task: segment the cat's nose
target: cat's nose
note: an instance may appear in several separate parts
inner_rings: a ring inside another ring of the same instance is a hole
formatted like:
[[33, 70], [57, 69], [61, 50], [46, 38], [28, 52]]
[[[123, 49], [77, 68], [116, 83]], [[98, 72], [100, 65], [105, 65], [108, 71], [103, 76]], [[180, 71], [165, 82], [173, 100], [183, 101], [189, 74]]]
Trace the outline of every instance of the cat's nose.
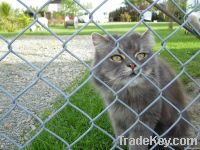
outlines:
[[130, 67], [132, 70], [133, 72], [136, 66], [135, 64], [129, 64], [128, 67]]

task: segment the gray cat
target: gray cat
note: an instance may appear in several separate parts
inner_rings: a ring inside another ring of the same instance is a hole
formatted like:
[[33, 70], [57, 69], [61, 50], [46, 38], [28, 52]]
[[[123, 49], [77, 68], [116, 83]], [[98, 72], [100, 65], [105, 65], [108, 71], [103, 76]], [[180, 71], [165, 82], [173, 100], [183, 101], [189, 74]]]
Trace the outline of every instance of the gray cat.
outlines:
[[[129, 138], [138, 138], [141, 136], [144, 138], [150, 138], [150, 136], [161, 135], [171, 127], [176, 120], [180, 119], [174, 127], [162, 137], [169, 138], [176, 138], [187, 137], [188, 125], [183, 119], [181, 119], [178, 111], [184, 108], [185, 99], [179, 81], [176, 80], [166, 88], [164, 87], [174, 79], [175, 75], [168, 65], [158, 56], [150, 58], [153, 54], [152, 49], [154, 45], [154, 39], [150, 31], [148, 31], [142, 34], [134, 33], [125, 37], [119, 43], [119, 49], [114, 52], [97, 67], [93, 70], [94, 76], [94, 83], [101, 94], [104, 97], [106, 106], [113, 103], [108, 111], [116, 136], [117, 137], [123, 134]], [[103, 36], [93, 32], [92, 38], [95, 49], [94, 66], [96, 65], [112, 51], [117, 45], [112, 39], [107, 36]], [[145, 150], [151, 147], [153, 145], [129, 145], [129, 149], [134, 150]], [[182, 116], [188, 120], [187, 113], [183, 111]], [[118, 92], [116, 95], [107, 87], [104, 84], [108, 85], [113, 91]], [[149, 58], [149, 60], [141, 69], [139, 66], [145, 63]], [[180, 145], [174, 148], [177, 149], [184, 149]], [[158, 149], [164, 149], [164, 147], [158, 146], [154, 146]], [[117, 39], [120, 37], [116, 35], [112, 35]], [[149, 126], [152, 130], [150, 130], [145, 126]], [[159, 89], [165, 89], [161, 92]], [[139, 117], [135, 114], [139, 114]], [[143, 112], [146, 107], [147, 109]]]

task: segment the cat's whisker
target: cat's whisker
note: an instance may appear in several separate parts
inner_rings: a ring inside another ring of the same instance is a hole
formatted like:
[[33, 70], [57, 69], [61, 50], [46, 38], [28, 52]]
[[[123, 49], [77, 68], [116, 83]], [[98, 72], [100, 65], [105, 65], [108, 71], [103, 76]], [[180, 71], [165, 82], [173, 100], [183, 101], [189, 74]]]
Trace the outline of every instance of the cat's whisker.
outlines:
[[145, 76], [155, 83], [157, 86], [160, 86], [160, 82], [159, 84], [158, 79], [155, 78], [155, 76], [153, 76], [149, 74], [150, 75], [145, 75]]
[[[110, 104], [115, 100], [116, 95], [113, 95], [112, 91], [116, 91], [118, 98], [139, 114], [142, 114], [139, 119], [160, 135], [163, 135], [173, 124], [179, 117], [180, 114], [174, 109], [169, 108], [169, 105], [161, 100], [157, 89], [155, 86], [159, 87], [168, 84], [176, 76], [170, 68], [159, 56], [156, 58], [152, 58], [142, 69], [138, 71], [137, 66], [130, 61], [130, 59], [123, 55], [120, 51], [116, 51], [113, 55], [102, 64], [101, 67], [97, 67], [96, 74], [105, 84], [99, 84], [100, 81], [96, 80], [96, 87], [99, 88], [101, 93], [104, 98], [106, 106]], [[149, 31], [141, 35], [137, 33], [133, 33], [119, 41], [119, 45], [127, 55], [140, 64], [144, 63], [147, 60], [153, 55], [152, 49], [154, 45], [154, 39]], [[125, 106], [119, 103], [114, 103], [110, 109], [108, 110], [116, 136], [122, 135], [127, 129], [127, 127], [131, 127], [137, 119], [133, 113]], [[94, 65], [95, 65], [110, 52], [112, 52], [112, 48], [115, 43], [107, 37], [102, 36], [98, 34], [93, 34], [93, 41], [96, 51], [94, 61]], [[184, 94], [178, 81], [174, 81], [172, 86], [166, 90], [165, 97], [179, 109], [184, 108]], [[166, 133], [166, 137], [183, 137], [187, 136], [188, 127], [187, 123], [180, 121], [173, 128], [173, 132]], [[154, 135], [145, 129], [147, 128], [138, 123], [135, 127], [127, 132], [130, 138], [138, 138], [141, 134], [147, 137]], [[150, 145], [149, 145], [134, 147], [129, 149], [139, 150], [148, 149]], [[181, 114], [188, 121], [187, 112]], [[178, 146], [173, 149], [184, 149]], [[106, 83], [110, 88], [110, 90], [105, 85]]]

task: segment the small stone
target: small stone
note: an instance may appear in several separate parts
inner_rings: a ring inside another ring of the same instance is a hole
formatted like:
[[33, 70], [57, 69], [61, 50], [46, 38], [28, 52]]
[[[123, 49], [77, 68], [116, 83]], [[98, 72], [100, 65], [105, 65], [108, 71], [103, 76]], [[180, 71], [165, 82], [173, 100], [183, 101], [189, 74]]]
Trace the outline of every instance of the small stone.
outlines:
[[5, 129], [8, 129], [12, 127], [13, 126], [9, 123], [5, 123], [4, 126]]
[[4, 110], [0, 108], [0, 113], [4, 112], [2, 111]]
[[3, 143], [1, 146], [1, 149], [5, 148], [4, 147]]
[[32, 117], [29, 115], [26, 121], [28, 123], [31, 121]]
[[31, 129], [34, 130], [37, 128], [33, 125], [30, 125]]

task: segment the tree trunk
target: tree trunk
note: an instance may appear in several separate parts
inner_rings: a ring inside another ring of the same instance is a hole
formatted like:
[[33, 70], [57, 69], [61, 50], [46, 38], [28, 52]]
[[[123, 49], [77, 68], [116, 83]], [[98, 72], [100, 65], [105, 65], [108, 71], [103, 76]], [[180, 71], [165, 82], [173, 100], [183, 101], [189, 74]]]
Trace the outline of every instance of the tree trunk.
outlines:
[[171, 19], [169, 19], [168, 28], [171, 30], [173, 30], [173, 20]]

